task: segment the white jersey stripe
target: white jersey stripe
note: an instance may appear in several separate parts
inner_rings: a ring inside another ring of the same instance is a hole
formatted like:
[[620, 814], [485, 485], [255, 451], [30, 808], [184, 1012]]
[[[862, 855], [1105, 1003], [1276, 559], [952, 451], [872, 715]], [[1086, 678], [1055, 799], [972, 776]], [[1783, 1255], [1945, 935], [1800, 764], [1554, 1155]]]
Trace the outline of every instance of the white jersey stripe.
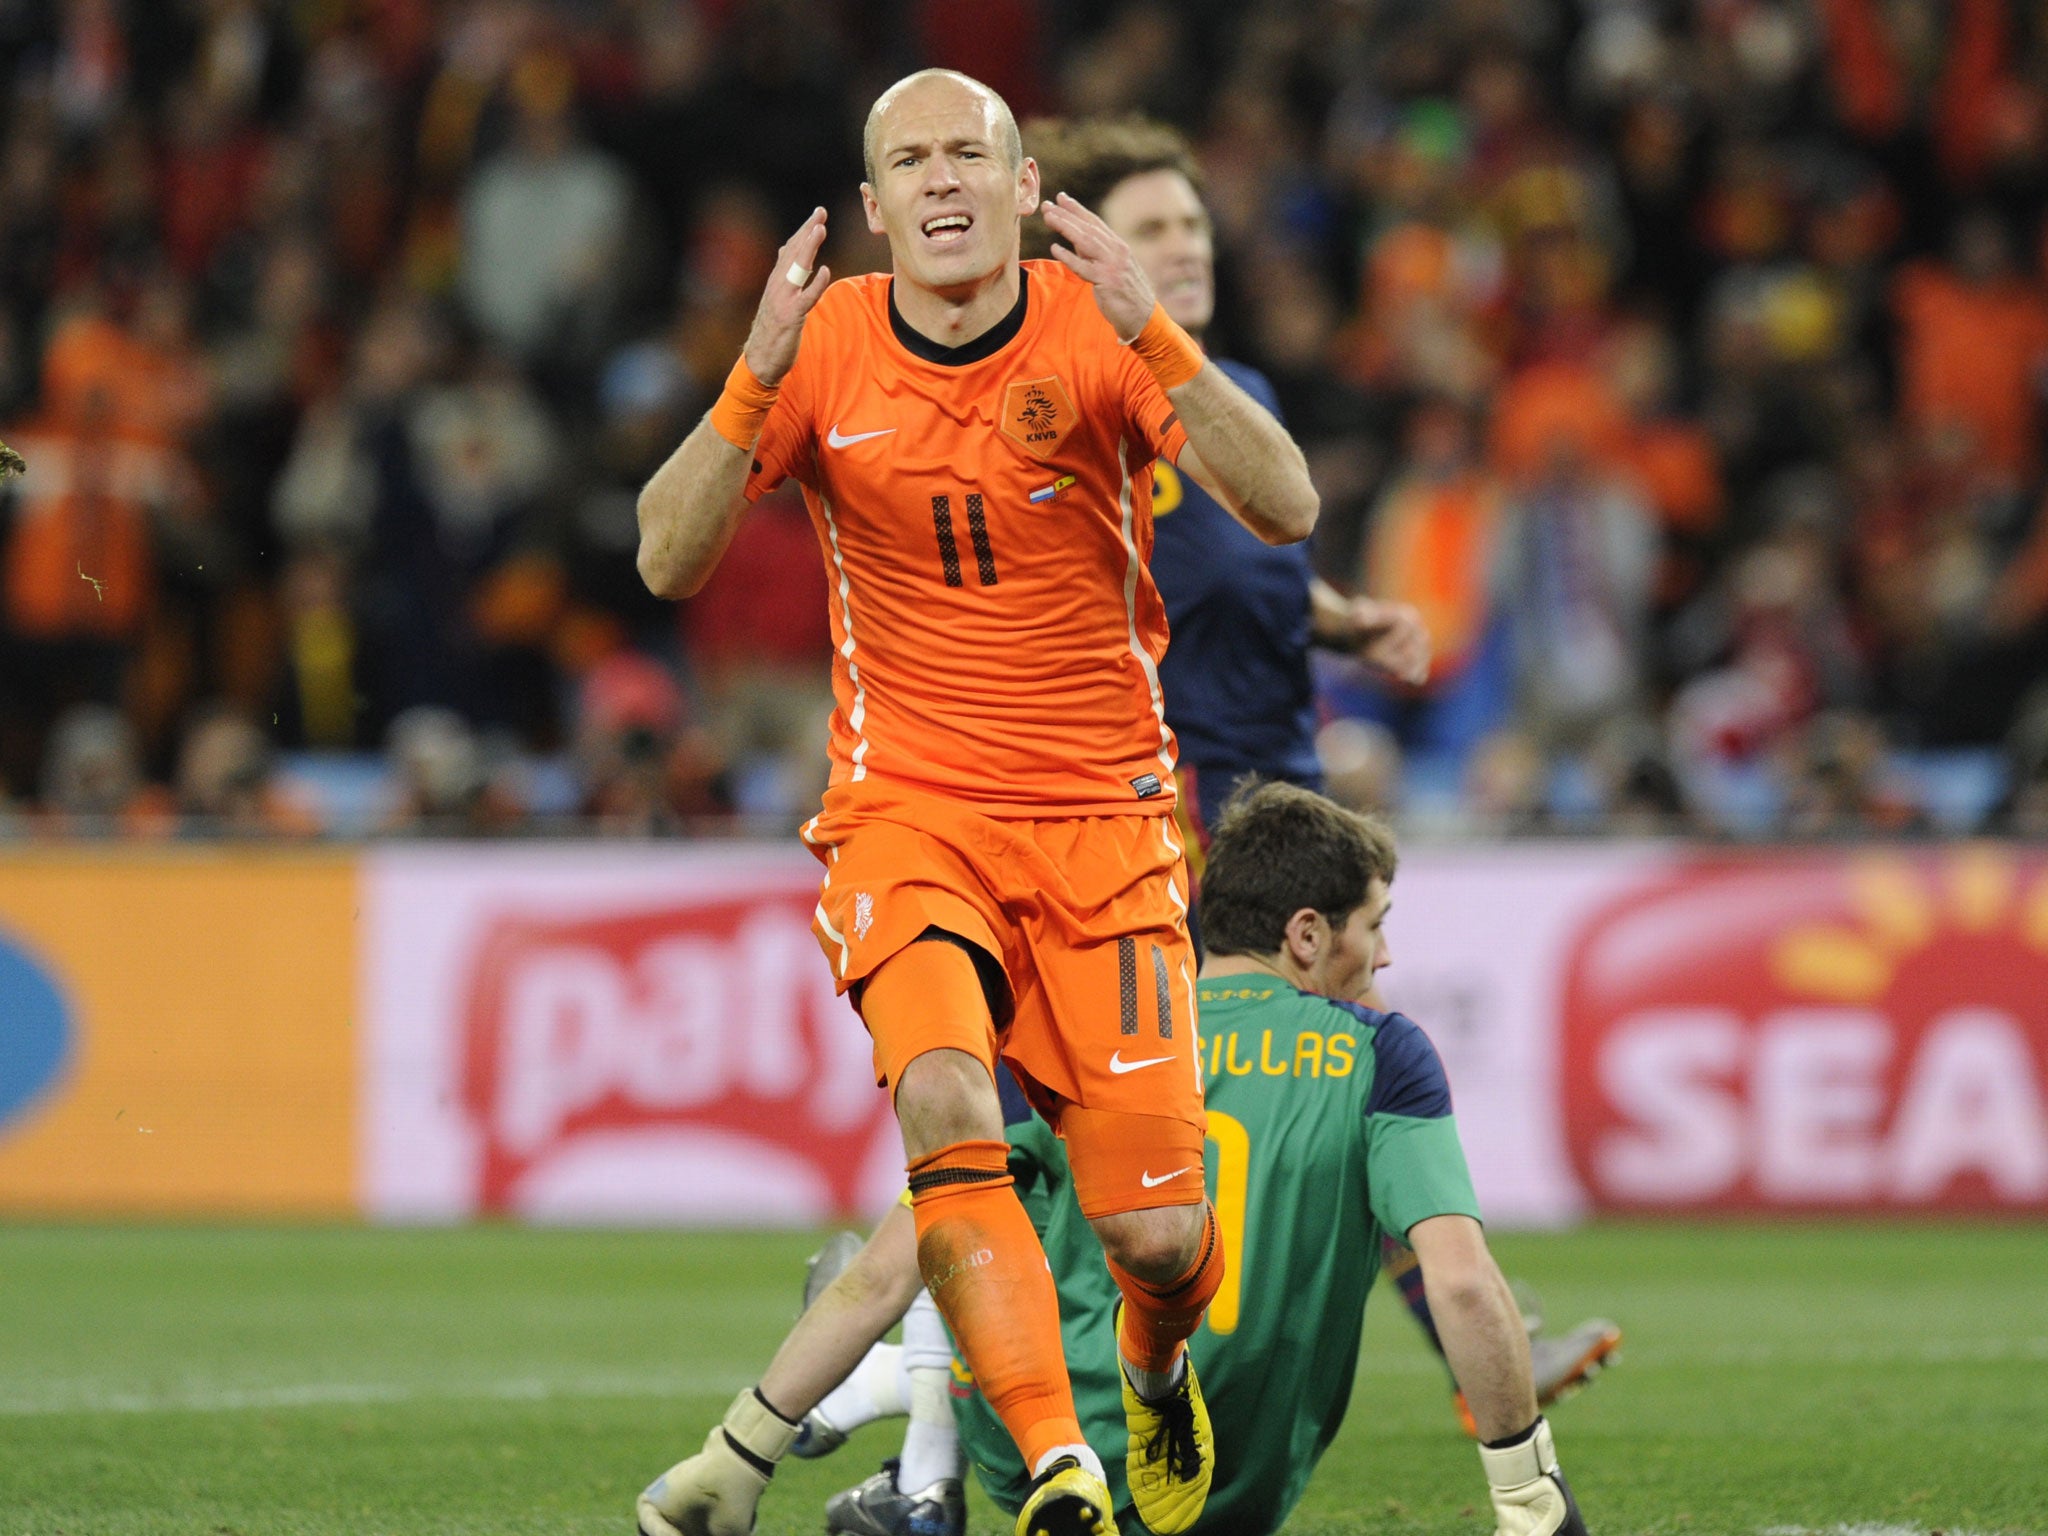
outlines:
[[1129, 649], [1138, 661], [1147, 683], [1151, 705], [1160, 734], [1159, 758], [1164, 778], [1171, 780], [1175, 770], [1171, 733], [1164, 720], [1162, 690], [1155, 662], [1141, 643], [1136, 626], [1135, 599], [1143, 563], [1135, 541], [1135, 515], [1131, 476], [1128, 467], [1128, 440], [1120, 439], [1118, 447], [1119, 473], [1120, 530], [1127, 557], [1124, 585]]
[[852, 755], [852, 782], [859, 782], [865, 778], [865, 759], [869, 745], [864, 733], [866, 699], [858, 666], [854, 659], [856, 647], [850, 601], [850, 583], [837, 533], [836, 521], [830, 501], [821, 495], [818, 499], [825, 521], [835, 569], [838, 577], [837, 593], [845, 638], [839, 652], [847, 661], [849, 679], [854, 689], [853, 705], [847, 723], [856, 736], [856, 747]]
[[[831, 886], [831, 870], [829, 865], [821, 882], [821, 897], [814, 910], [815, 918], [827, 937], [839, 947], [840, 955], [836, 970], [839, 976], [844, 977], [850, 963], [850, 951], [844, 937], [832, 924], [826, 912], [822, 898], [822, 893]], [[821, 812], [800, 828], [800, 836], [813, 847], [820, 846], [814, 834], [818, 822], [823, 817]], [[838, 844], [825, 844], [831, 863], [837, 864]]]

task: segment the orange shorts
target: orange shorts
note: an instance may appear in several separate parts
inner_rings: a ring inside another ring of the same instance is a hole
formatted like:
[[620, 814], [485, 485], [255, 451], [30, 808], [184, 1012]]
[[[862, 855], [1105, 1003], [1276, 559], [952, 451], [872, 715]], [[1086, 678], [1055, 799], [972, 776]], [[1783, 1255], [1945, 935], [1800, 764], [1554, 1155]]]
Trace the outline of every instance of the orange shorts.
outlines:
[[988, 818], [951, 802], [841, 787], [804, 836], [828, 867], [812, 926], [845, 992], [931, 928], [946, 930], [985, 951], [1000, 965], [1011, 1005], [993, 1023], [935, 1016], [893, 1022], [874, 1038], [876, 1081], [893, 1086], [912, 1058], [936, 1048], [965, 1049], [992, 1067], [997, 1054], [1008, 1062], [1033, 1105], [1068, 1142], [1083, 1207], [1090, 1214], [1202, 1200], [1203, 1096], [1193, 988], [1195, 960], [1186, 919], [1186, 870], [1172, 820], [1159, 814], [1026, 820]]

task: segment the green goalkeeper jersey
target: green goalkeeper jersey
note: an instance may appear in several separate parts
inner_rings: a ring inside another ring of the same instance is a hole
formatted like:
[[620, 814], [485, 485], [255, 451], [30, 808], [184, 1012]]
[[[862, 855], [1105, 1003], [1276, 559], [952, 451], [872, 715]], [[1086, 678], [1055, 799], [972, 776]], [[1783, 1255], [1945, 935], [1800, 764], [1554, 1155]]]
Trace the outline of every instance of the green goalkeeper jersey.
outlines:
[[[1274, 977], [1233, 975], [1198, 982], [1199, 1015], [1207, 1056], [1207, 1184], [1225, 1247], [1226, 1277], [1191, 1345], [1213, 1424], [1217, 1460], [1213, 1488], [1196, 1531], [1247, 1536], [1280, 1528], [1342, 1421], [1355, 1375], [1365, 1301], [1379, 1268], [1381, 1232], [1403, 1235], [1418, 1221], [1441, 1214], [1479, 1215], [1440, 1060], [1424, 1033], [1408, 1019], [1298, 991]], [[1011, 1171], [1057, 1278], [1064, 1345], [1082, 1430], [1103, 1459], [1123, 1530], [1142, 1534], [1124, 1479], [1125, 1432], [1113, 1324], [1117, 1293], [1099, 1244], [1075, 1201], [1063, 1148], [1043, 1122], [1029, 1117], [1009, 1127]], [[954, 1398], [964, 1451], [993, 1500], [1013, 1513], [1022, 1505], [1029, 1479], [1008, 1433], [956, 1361]]]

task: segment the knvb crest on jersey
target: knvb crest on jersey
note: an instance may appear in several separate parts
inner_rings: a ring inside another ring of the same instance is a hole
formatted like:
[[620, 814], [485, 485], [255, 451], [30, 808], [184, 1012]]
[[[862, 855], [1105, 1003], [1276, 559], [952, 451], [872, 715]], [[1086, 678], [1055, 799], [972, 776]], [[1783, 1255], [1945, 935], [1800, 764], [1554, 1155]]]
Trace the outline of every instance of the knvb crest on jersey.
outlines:
[[1072, 402], [1059, 378], [1052, 376], [1041, 379], [1014, 381], [1007, 387], [1000, 424], [1001, 430], [1026, 451], [1040, 458], [1048, 458], [1057, 451], [1077, 419]]

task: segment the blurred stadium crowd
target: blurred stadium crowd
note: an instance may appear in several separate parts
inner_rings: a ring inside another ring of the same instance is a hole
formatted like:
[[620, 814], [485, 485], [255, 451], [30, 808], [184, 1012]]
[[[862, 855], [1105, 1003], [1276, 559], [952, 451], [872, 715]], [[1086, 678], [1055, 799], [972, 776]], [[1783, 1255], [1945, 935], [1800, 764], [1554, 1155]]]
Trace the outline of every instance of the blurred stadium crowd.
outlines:
[[1340, 655], [1321, 659], [1332, 789], [1442, 832], [1620, 831], [1790, 837], [1971, 829], [2048, 833], [2048, 459], [2040, 430], [2048, 379], [2048, 7], [1989, 0], [1209, 0], [1085, 6], [1065, 0], [446, 0], [0, 0], [0, 432], [30, 463], [0, 501], [0, 813], [11, 836], [766, 829], [807, 815], [821, 786], [829, 646], [823, 566], [801, 501], [781, 493], [754, 510], [708, 590], [678, 607], [649, 599], [634, 572], [636, 490], [708, 403], [741, 345], [773, 251], [821, 196], [831, 199], [833, 272], [872, 271], [886, 255], [859, 217], [859, 121], [879, 87], [937, 61], [989, 80], [1020, 115], [1142, 112], [1184, 127], [1202, 155], [1222, 266], [1215, 349], [1269, 372], [1325, 495], [1315, 558], [1332, 582], [1421, 606], [1440, 659], [1425, 689], [1390, 693]]

